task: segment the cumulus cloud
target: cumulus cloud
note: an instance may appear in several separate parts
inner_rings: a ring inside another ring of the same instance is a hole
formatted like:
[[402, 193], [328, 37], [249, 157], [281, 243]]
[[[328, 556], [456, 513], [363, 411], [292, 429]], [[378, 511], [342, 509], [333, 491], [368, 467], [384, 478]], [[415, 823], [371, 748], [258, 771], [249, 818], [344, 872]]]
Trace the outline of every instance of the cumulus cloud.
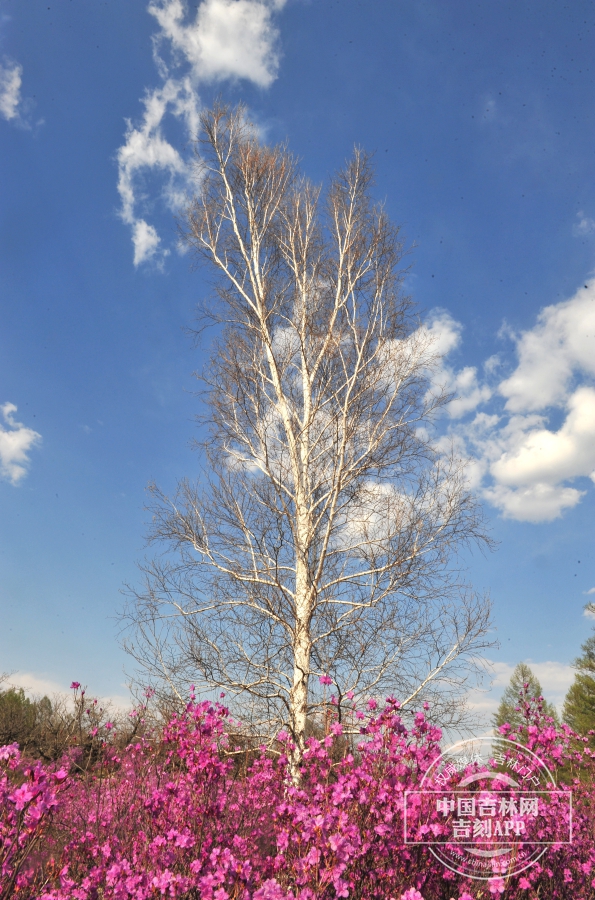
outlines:
[[[518, 363], [511, 376], [500, 383], [498, 391], [505, 399], [505, 413], [512, 414], [483, 451], [488, 456], [493, 485], [485, 495], [509, 517], [530, 521], [550, 521], [577, 504], [584, 495], [587, 482], [576, 483], [577, 479], [595, 478], [595, 285], [591, 283], [580, 288], [571, 299], [545, 308], [539, 315], [535, 326], [515, 338]], [[549, 421], [555, 415], [562, 420], [559, 428], [552, 428]]]
[[257, 0], [202, 0], [193, 23], [185, 24], [186, 10], [182, 0], [165, 0], [165, 2], [151, 2], [148, 9], [162, 27], [156, 43], [168, 39], [174, 48], [190, 65], [197, 80], [208, 82], [224, 79], [247, 79], [262, 87], [268, 87], [276, 77], [279, 61], [277, 46], [278, 34], [272, 22], [272, 13], [283, 6], [285, 2], [261, 2]]
[[[595, 478], [595, 285], [591, 283], [581, 287], [571, 299], [543, 308], [533, 327], [512, 337], [516, 359], [512, 372], [498, 381], [498, 371], [503, 367], [500, 357], [490, 357], [484, 366], [484, 381], [469, 367], [457, 370], [448, 363], [448, 356], [460, 345], [461, 329], [445, 312], [435, 313], [428, 326], [436, 335], [436, 345], [446, 356], [438, 375], [447, 388], [457, 395], [448, 410], [452, 423], [448, 431], [460, 454], [469, 460], [469, 484], [507, 517], [522, 521], [539, 522], [550, 521], [578, 504]], [[490, 401], [489, 410], [477, 409]], [[557, 418], [557, 427], [552, 427], [551, 420]]]
[[17, 412], [17, 407], [11, 403], [6, 403], [0, 406], [0, 414], [6, 426], [0, 422], [0, 476], [15, 485], [26, 475], [30, 460], [28, 455], [29, 451], [41, 441], [41, 437], [38, 433], [19, 422], [15, 421], [13, 414]]
[[159, 23], [159, 31], [153, 38], [154, 57], [162, 82], [159, 87], [147, 92], [144, 101], [144, 114], [139, 125], [128, 122], [125, 143], [118, 151], [118, 188], [121, 200], [120, 216], [132, 229], [135, 267], [151, 260], [159, 266], [170, 251], [164, 247], [155, 226], [147, 221], [148, 198], [146, 192], [146, 177], [157, 174], [161, 179], [161, 199], [169, 209], [174, 211], [180, 208], [192, 183], [193, 161], [191, 155], [184, 155], [175, 148], [166, 135], [167, 125], [181, 125], [188, 144], [197, 134], [200, 105], [199, 84], [226, 80], [246, 79], [263, 88], [268, 87], [276, 76], [279, 60], [277, 48], [278, 34], [273, 22], [273, 14], [285, 4], [284, 0], [203, 0], [192, 19], [183, 0], [152, 0], [147, 10]]
[[565, 402], [573, 379], [579, 372], [595, 377], [595, 282], [581, 288], [570, 300], [546, 307], [541, 312], [534, 327], [516, 337], [518, 364], [512, 375], [500, 384], [499, 391], [506, 399], [506, 408], [511, 412], [523, 412], [545, 409]]

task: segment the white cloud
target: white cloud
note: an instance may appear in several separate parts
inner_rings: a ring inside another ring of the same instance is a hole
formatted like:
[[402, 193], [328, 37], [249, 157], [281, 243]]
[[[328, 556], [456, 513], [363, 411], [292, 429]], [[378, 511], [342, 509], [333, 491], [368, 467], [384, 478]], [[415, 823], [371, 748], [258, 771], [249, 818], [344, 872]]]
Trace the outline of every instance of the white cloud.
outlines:
[[0, 422], [0, 475], [15, 485], [25, 476], [29, 463], [28, 452], [41, 441], [41, 436], [33, 430], [14, 420], [13, 413], [17, 412], [17, 407], [11, 403], [6, 403], [0, 406], [0, 413], [7, 427], [4, 427]]
[[193, 72], [198, 80], [208, 82], [224, 79], [245, 78], [262, 87], [268, 87], [276, 77], [279, 58], [276, 48], [278, 37], [277, 31], [272, 23], [272, 13], [283, 6], [284, 2], [269, 3], [258, 0], [203, 0], [198, 9], [193, 23], [185, 24], [186, 10], [181, 0], [163, 0], [150, 3], [149, 11], [158, 21], [162, 30], [157, 40], [169, 39], [174, 49], [182, 54], [192, 67]]
[[21, 688], [27, 692], [36, 695], [53, 695], [67, 692], [67, 685], [63, 685], [45, 676], [37, 675], [31, 672], [16, 672], [7, 678], [7, 684], [12, 687]]
[[490, 399], [492, 391], [486, 384], [481, 385], [478, 380], [477, 369], [468, 365], [457, 372], [446, 363], [446, 357], [460, 346], [462, 326], [451, 317], [449, 313], [443, 310], [435, 310], [424, 329], [432, 340], [432, 351], [442, 357], [441, 363], [432, 376], [435, 387], [445, 389], [455, 397], [448, 405], [447, 412], [452, 419], [457, 419], [474, 410], [481, 404], [486, 402]]
[[591, 475], [595, 469], [595, 391], [592, 387], [582, 386], [569, 397], [566, 405], [567, 417], [558, 431], [552, 431], [545, 427], [545, 420], [535, 416], [513, 417], [509, 429], [510, 438], [504, 451], [491, 467], [492, 474], [501, 484], [513, 486], [556, 483], [582, 475]]
[[[0, 64], [0, 116], [18, 127], [29, 130], [32, 128], [31, 115], [36, 102], [31, 98], [23, 98], [21, 93], [23, 72], [22, 65], [5, 57]], [[43, 124], [43, 120], [41, 119], [34, 124], [38, 126]]]
[[579, 289], [572, 299], [544, 308], [539, 315], [535, 326], [521, 334], [516, 340], [519, 363], [513, 374], [499, 385], [499, 392], [506, 397], [506, 408], [511, 412], [524, 412], [543, 409], [563, 403], [567, 398], [573, 376], [578, 372], [595, 377], [595, 282]]
[[161, 260], [169, 251], [160, 249], [160, 238], [154, 226], [146, 222], [136, 211], [142, 196], [139, 192], [141, 179], [144, 174], [157, 170], [166, 177], [162, 189], [162, 196], [169, 208], [176, 208], [182, 201], [191, 176], [191, 162], [183, 158], [164, 136], [162, 128], [165, 117], [169, 112], [175, 119], [182, 120], [188, 135], [196, 133], [198, 124], [198, 96], [189, 77], [179, 79], [167, 78], [162, 87], [148, 94], [144, 100], [145, 112], [141, 125], [135, 128], [129, 121], [124, 145], [119, 150], [117, 156], [119, 170], [118, 189], [121, 199], [121, 218], [132, 227], [135, 266], [152, 259]]
[[498, 485], [485, 489], [483, 493], [484, 497], [501, 511], [506, 518], [535, 523], [551, 521], [558, 517], [567, 509], [574, 507], [582, 499], [583, 493], [572, 488], [567, 488], [545, 484], [538, 484], [528, 487], [521, 487], [517, 489], [511, 489]]
[[[551, 521], [580, 502], [588, 486], [587, 478], [595, 483], [595, 285], [591, 283], [580, 288], [571, 299], [545, 308], [541, 311], [534, 326], [513, 338], [518, 361], [512, 373], [491, 388], [480, 380], [475, 369], [466, 368], [456, 371], [444, 362], [441, 374], [447, 386], [459, 395], [449, 410], [452, 419], [460, 419], [480, 405], [492, 400], [490, 412], [476, 412], [473, 418], [453, 423], [449, 432], [462, 456], [470, 460], [469, 483], [507, 517], [522, 521], [539, 522]], [[443, 328], [442, 343], [447, 353], [457, 348], [460, 337], [460, 327], [443, 316], [433, 328]], [[484, 366], [486, 378], [495, 378], [502, 361], [491, 356]], [[559, 419], [558, 427], [552, 427], [550, 421], [554, 415]]]
[[5, 63], [0, 65], [0, 115], [8, 121], [19, 119], [19, 105], [21, 101], [22, 66], [15, 62], [5, 61]]
[[587, 594], [585, 595], [590, 595], [595, 594], [595, 587], [592, 588], [587, 591], [583, 593]]
[[[142, 219], [137, 219], [130, 223], [133, 227], [134, 265], [136, 266], [154, 257], [158, 249], [160, 243], [160, 239], [154, 227]], [[170, 251], [163, 251], [163, 255], [167, 255]]]
[[577, 215], [578, 221], [573, 228], [573, 233], [577, 236], [584, 236], [595, 232], [595, 220], [589, 217], [584, 212], [580, 211]]
[[162, 81], [161, 86], [147, 93], [144, 99], [144, 115], [138, 127], [128, 122], [125, 144], [118, 150], [118, 188], [121, 200], [121, 217], [132, 229], [135, 267], [150, 260], [160, 265], [169, 251], [162, 247], [161, 239], [154, 225], [148, 223], [145, 217], [146, 197], [143, 193], [143, 178], [157, 172], [162, 179], [161, 198], [170, 210], [180, 209], [192, 184], [193, 160], [191, 155], [183, 156], [166, 137], [165, 129], [168, 124], [182, 125], [187, 142], [192, 142], [198, 133], [200, 104], [198, 84], [229, 79], [247, 79], [261, 87], [268, 87], [276, 76], [278, 66], [277, 33], [272, 21], [273, 13], [284, 5], [284, 0], [203, 0], [192, 19], [183, 0], [152, 0], [147, 11], [156, 18], [161, 30], [154, 36], [154, 56]]

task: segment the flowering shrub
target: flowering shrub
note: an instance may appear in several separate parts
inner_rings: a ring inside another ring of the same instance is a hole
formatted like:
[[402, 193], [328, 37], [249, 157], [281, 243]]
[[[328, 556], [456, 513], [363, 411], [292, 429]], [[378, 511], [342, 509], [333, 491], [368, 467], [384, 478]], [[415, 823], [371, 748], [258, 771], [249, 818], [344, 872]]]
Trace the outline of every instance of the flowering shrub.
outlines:
[[[593, 765], [591, 749], [565, 726], [558, 730], [543, 718], [537, 704], [526, 702], [522, 740], [567, 781], [562, 790], [574, 790], [574, 842], [554, 844], [536, 865], [509, 879], [496, 870], [489, 881], [472, 881], [443, 867], [426, 846], [403, 843], [404, 792], [415, 789], [440, 754], [441, 733], [419, 712], [410, 728], [405, 727], [396, 701], [389, 699], [382, 710], [370, 703], [358, 747], [350, 747], [337, 720], [326, 737], [308, 739], [299, 785], [288, 779], [289, 737], [279, 734], [276, 754], [262, 748], [249, 759], [235, 757], [227, 733], [231, 726], [225, 707], [191, 701], [183, 713], [172, 718], [158, 740], [141, 739], [119, 751], [105, 740], [93, 766], [81, 774], [71, 755], [56, 771], [23, 762], [15, 745], [0, 749], [0, 897], [42, 898], [46, 900], [118, 900], [166, 897], [211, 900], [323, 900], [340, 897], [373, 900], [471, 900], [482, 898], [585, 900], [595, 897]], [[553, 806], [542, 839], [555, 834], [568, 805]], [[437, 834], [444, 825], [438, 813], [427, 827]]]
[[15, 744], [0, 747], [0, 899], [5, 900], [18, 892], [24, 896], [33, 896], [41, 873], [39, 864], [35, 865], [35, 855], [48, 831], [54, 809], [59, 805], [58, 795], [67, 778], [67, 772], [62, 768], [50, 775], [39, 762], [33, 765], [22, 765], [19, 747]]

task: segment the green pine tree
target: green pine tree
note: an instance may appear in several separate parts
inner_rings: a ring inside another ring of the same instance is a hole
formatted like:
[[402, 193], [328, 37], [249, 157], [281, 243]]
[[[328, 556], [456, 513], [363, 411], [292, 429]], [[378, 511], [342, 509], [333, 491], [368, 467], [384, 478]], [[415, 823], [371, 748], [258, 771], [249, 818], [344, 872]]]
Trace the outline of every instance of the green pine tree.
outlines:
[[[524, 663], [519, 663], [512, 674], [509, 684], [503, 693], [499, 707], [493, 718], [493, 725], [496, 730], [502, 725], [507, 723], [512, 726], [514, 732], [522, 724], [526, 724], [522, 711], [518, 710], [520, 703], [520, 696], [527, 684], [527, 699], [536, 699], [543, 696], [541, 684], [530, 668]], [[544, 699], [543, 704], [543, 711], [545, 715], [551, 717], [558, 725], [558, 716], [555, 707]]]
[[[582, 655], [574, 661], [573, 666], [578, 669], [575, 679], [566, 696], [563, 709], [563, 720], [580, 734], [584, 735], [595, 728], [595, 635], [593, 635], [582, 644]], [[589, 604], [587, 608], [595, 613], [595, 604]]]

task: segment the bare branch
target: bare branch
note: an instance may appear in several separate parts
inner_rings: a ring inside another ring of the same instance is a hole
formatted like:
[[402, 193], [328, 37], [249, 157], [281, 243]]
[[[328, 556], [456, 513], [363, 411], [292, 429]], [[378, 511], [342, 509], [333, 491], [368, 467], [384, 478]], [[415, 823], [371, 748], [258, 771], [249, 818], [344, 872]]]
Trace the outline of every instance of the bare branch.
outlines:
[[325, 195], [301, 176], [285, 146], [261, 146], [243, 111], [219, 106], [203, 114], [196, 196], [185, 211], [183, 240], [216, 275], [219, 303], [209, 313], [223, 325], [204, 374], [211, 435], [204, 446], [207, 468], [199, 486], [183, 481], [173, 499], [152, 488], [152, 536], [164, 553], [145, 566], [145, 587], [133, 593], [127, 616], [136, 631], [129, 648], [154, 676], [176, 684], [199, 680], [205, 691], [221, 686], [253, 704], [254, 718], [266, 732], [288, 725], [301, 753], [308, 719], [323, 699], [313, 674], [331, 674], [341, 696], [352, 689], [360, 696], [386, 689], [408, 704], [433, 697], [446, 720], [453, 721], [460, 694], [488, 642], [489, 602], [469, 594], [453, 562], [459, 549], [473, 543], [489, 545], [480, 508], [468, 491], [461, 463], [436, 451], [433, 428], [436, 414], [451, 397], [431, 389], [431, 374], [438, 361], [433, 343], [414, 316], [410, 300], [401, 292], [404, 250], [398, 229], [371, 199], [372, 171], [369, 158], [359, 150], [331, 183]]

